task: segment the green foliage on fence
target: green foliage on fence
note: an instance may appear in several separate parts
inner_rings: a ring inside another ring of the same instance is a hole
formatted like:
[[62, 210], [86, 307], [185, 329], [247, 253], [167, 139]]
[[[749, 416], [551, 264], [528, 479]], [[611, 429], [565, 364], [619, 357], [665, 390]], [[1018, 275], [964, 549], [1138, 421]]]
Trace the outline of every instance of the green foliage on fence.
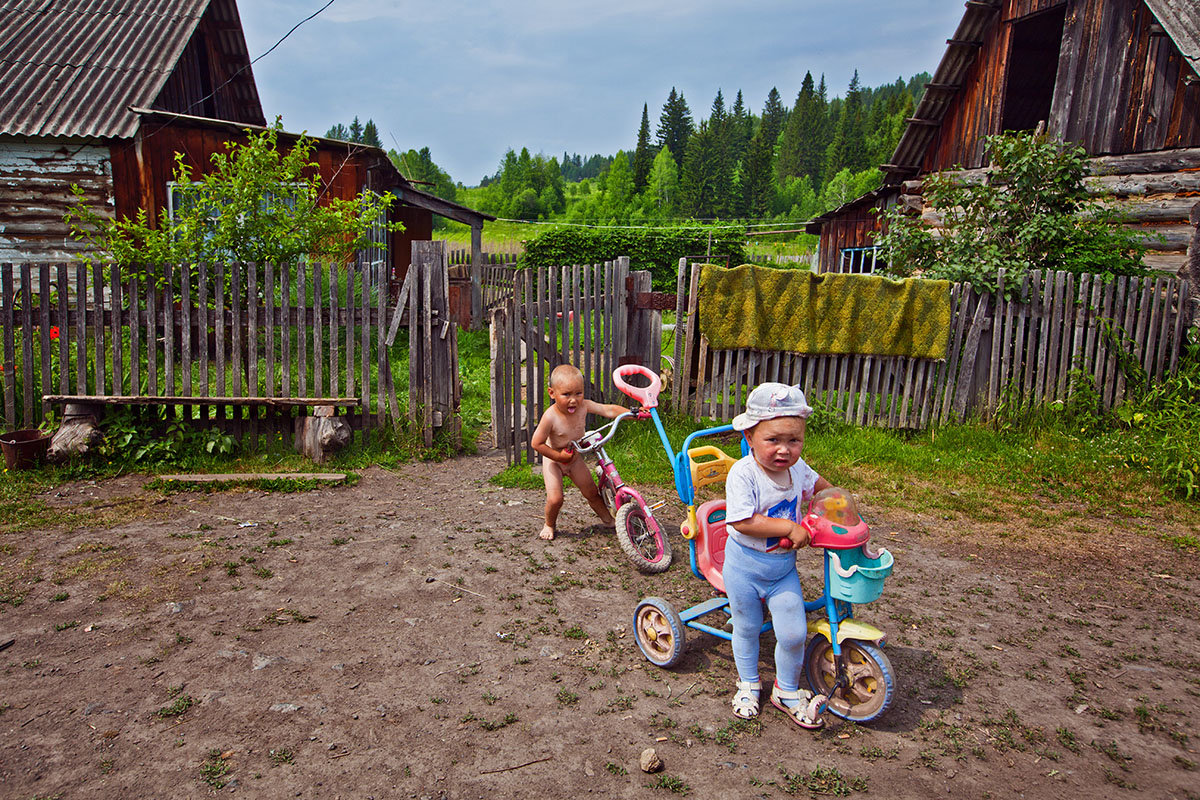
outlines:
[[679, 259], [702, 260], [708, 259], [723, 262], [727, 256], [731, 267], [745, 262], [745, 228], [738, 226], [712, 226], [708, 227], [681, 227], [677, 229], [589, 229], [569, 227], [551, 229], [527, 242], [521, 266], [541, 267], [600, 263], [628, 255], [632, 270], [651, 270], [655, 290], [674, 292]]

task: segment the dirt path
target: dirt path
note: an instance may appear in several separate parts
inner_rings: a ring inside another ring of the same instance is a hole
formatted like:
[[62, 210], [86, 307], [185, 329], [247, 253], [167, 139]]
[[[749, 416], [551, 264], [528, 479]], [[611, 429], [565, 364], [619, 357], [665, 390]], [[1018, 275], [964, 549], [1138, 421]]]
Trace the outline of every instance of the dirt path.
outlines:
[[[881, 599], [859, 613], [889, 632], [888, 650], [899, 680], [898, 702], [880, 724], [859, 727], [835, 721], [818, 735], [798, 731], [769, 707], [758, 725], [736, 724], [727, 707], [735, 675], [728, 644], [694, 633], [681, 666], [666, 672], [647, 664], [632, 641], [631, 614], [639, 597], [659, 594], [682, 608], [711, 594], [687, 569], [683, 542], [676, 537], [677, 564], [661, 577], [634, 573], [611, 538], [593, 530], [584, 501], [569, 495], [562, 537], [547, 546], [536, 539], [541, 493], [498, 489], [485, 483], [503, 464], [495, 455], [367, 472], [357, 485], [290, 495], [249, 491], [161, 496], [143, 490], [141, 478], [60, 487], [50, 498], [56, 505], [104, 505], [105, 523], [94, 528], [32, 532], [0, 540], [0, 579], [30, 588], [20, 604], [0, 606], [0, 641], [16, 640], [0, 654], [0, 795], [6, 798], [202, 797], [220, 793], [265, 798], [452, 798], [616, 796], [775, 797], [821, 793], [896, 797], [1199, 797], [1196, 724], [1200, 703], [1199, 573], [1190, 559], [1140, 534], [1130, 550], [1059, 553], [1053, 541], [1007, 548], [993, 535], [909, 515], [874, 515], [875, 536], [893, 551], [898, 565]], [[650, 777], [637, 769], [640, 751], [656, 746], [666, 770]], [[806, 591], [815, 591], [818, 559], [802, 558]]]

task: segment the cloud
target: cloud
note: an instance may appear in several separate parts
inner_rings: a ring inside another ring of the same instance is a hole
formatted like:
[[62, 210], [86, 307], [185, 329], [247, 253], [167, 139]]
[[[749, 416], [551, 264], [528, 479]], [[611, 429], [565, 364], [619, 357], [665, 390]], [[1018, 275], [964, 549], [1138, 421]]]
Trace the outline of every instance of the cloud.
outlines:
[[[403, 148], [429, 146], [436, 161], [456, 179], [470, 184], [494, 170], [507, 147], [561, 156], [562, 151], [610, 154], [633, 146], [643, 103], [648, 105], [652, 128], [672, 86], [683, 92], [696, 119], [706, 116], [718, 87], [729, 105], [740, 88], [748, 109], [758, 112], [772, 86], [791, 104], [806, 70], [826, 75], [831, 94], [843, 94], [855, 68], [866, 85], [876, 85], [934, 68], [962, 14], [961, 4], [938, 0], [840, 0], [749, 0], [740, 4], [707, 0], [610, 0], [601, 3], [542, 0], [416, 2], [412, 0], [338, 0], [253, 67], [267, 116], [282, 112], [286, 126], [322, 133], [333, 123], [371, 118]], [[238, 0], [252, 57], [266, 50], [295, 23], [322, 6], [325, 0]]]

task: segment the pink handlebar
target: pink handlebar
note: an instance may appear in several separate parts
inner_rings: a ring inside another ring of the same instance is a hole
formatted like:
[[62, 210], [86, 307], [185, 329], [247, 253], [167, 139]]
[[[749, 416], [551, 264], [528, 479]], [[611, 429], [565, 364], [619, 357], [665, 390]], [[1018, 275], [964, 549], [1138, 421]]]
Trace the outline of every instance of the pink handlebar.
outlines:
[[[619, 367], [615, 370], [613, 376], [614, 382], [618, 389], [647, 409], [656, 407], [658, 395], [662, 387], [661, 379], [656, 373], [644, 366], [636, 364], [627, 364]], [[625, 381], [624, 376], [640, 375], [650, 380], [650, 385], [645, 387], [634, 387]]]

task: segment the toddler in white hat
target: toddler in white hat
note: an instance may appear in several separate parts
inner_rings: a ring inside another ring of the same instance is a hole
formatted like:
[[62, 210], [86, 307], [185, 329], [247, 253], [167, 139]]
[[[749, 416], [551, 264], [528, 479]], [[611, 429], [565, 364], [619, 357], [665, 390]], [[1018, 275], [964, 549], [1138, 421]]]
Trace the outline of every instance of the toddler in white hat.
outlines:
[[831, 486], [801, 459], [807, 417], [813, 412], [800, 388], [778, 383], [763, 383], [750, 392], [745, 411], [734, 418], [731, 425], [745, 436], [750, 452], [731, 468], [726, 479], [726, 521], [728, 533], [723, 572], [733, 623], [732, 646], [739, 678], [732, 702], [734, 715], [748, 719], [758, 715], [762, 683], [759, 676], [759, 638], [764, 618], [763, 600], [772, 614], [775, 636], [775, 680], [770, 701], [800, 727], [814, 729], [822, 727], [826, 698], [799, 688], [807, 628], [801, 585], [796, 568], [796, 548], [806, 546], [809, 534], [798, 524], [813, 494]]

